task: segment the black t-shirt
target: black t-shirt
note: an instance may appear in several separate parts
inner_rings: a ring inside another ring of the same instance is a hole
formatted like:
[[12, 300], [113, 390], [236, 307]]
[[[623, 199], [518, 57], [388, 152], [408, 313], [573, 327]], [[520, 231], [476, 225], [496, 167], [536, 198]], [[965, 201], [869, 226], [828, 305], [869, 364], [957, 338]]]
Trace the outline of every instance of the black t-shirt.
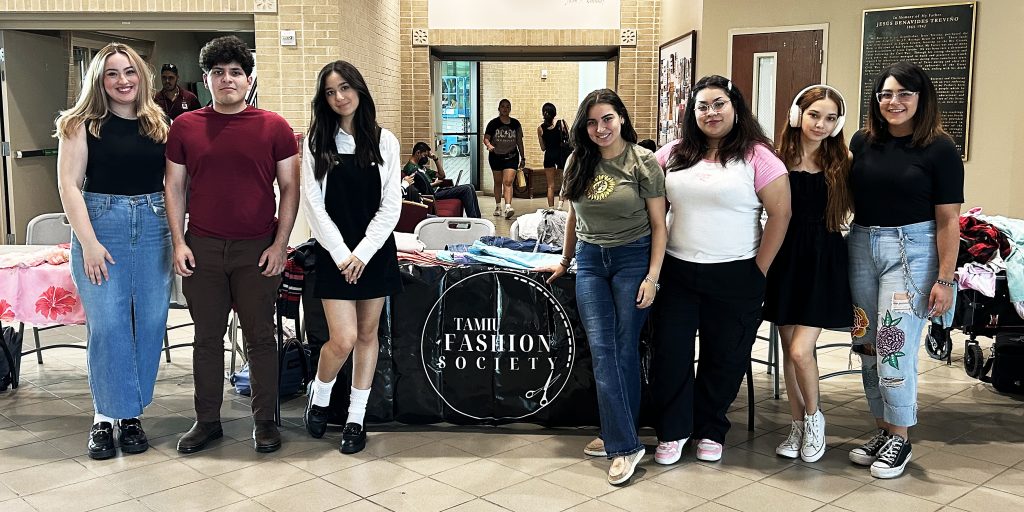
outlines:
[[88, 158], [86, 168], [86, 178], [83, 190], [89, 192], [119, 195], [139, 195], [162, 191], [164, 187], [165, 154], [165, 144], [156, 142], [139, 133], [139, 121], [120, 118], [111, 114], [100, 130], [101, 138], [97, 138], [87, 131]]
[[935, 220], [934, 205], [964, 203], [964, 167], [953, 141], [947, 137], [940, 137], [925, 147], [910, 147], [912, 136], [890, 138], [881, 142], [868, 143], [863, 132], [857, 132], [852, 138], [850, 147], [853, 157], [850, 179], [854, 211], [854, 223], [863, 226], [893, 227]]
[[485, 131], [485, 135], [489, 135], [491, 144], [495, 147], [493, 152], [500, 155], [507, 155], [516, 152], [518, 148], [518, 141], [522, 139], [523, 135], [523, 131], [522, 126], [518, 120], [514, 118], [510, 118], [510, 122], [506, 124], [501, 121], [500, 117], [496, 117], [487, 124]]

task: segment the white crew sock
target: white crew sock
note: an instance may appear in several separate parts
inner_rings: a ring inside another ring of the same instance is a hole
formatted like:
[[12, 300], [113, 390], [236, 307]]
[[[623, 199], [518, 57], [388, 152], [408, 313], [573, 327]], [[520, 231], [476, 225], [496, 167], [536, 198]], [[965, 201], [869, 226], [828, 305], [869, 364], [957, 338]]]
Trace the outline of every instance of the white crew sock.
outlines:
[[328, 407], [330, 403], [330, 399], [333, 387], [336, 381], [336, 378], [328, 382], [323, 382], [317, 377], [315, 376], [313, 386], [313, 405], [321, 407]]
[[98, 412], [94, 412], [94, 420], [93, 424], [104, 422], [108, 422], [112, 425], [117, 425], [117, 420], [104, 415]]
[[350, 404], [348, 410], [348, 417], [346, 423], [352, 423], [363, 424], [365, 414], [371, 389], [361, 390], [351, 386], [350, 399]]

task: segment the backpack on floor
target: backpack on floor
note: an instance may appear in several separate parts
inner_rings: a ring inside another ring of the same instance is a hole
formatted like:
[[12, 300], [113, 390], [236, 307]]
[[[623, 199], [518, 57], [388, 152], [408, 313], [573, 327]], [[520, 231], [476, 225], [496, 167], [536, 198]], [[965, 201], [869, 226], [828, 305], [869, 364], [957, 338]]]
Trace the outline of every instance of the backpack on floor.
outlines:
[[12, 327], [4, 327], [0, 333], [0, 368], [0, 391], [4, 391], [10, 386], [15, 389], [19, 386], [19, 378], [21, 354], [23, 342], [23, 334]]
[[996, 390], [1004, 393], [1019, 394], [1024, 394], [1024, 332], [1008, 332], [997, 334], [992, 351], [992, 356], [985, 365], [980, 380], [991, 383]]

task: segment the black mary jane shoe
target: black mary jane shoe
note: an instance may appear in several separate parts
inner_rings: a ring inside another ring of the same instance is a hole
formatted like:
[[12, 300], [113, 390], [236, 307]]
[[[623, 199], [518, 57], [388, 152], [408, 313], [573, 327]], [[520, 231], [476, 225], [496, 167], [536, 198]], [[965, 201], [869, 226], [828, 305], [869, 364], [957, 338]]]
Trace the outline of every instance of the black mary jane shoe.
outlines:
[[122, 452], [129, 454], [136, 454], [144, 452], [149, 448], [148, 439], [142, 427], [140, 419], [136, 418], [119, 420], [119, 432], [118, 439]]
[[360, 452], [365, 448], [366, 442], [366, 432], [363, 426], [359, 424], [350, 422], [345, 425], [342, 435], [342, 440], [340, 448], [340, 452], [344, 454], [352, 454]]
[[92, 425], [88, 443], [88, 453], [89, 457], [95, 460], [103, 460], [111, 458], [116, 455], [116, 448], [114, 443], [113, 428], [112, 424], [108, 422], [100, 422]]
[[322, 438], [326, 432], [329, 414], [329, 408], [318, 406], [313, 404], [314, 394], [313, 387], [313, 383], [310, 383], [307, 395], [307, 405], [303, 417], [304, 424], [308, 433], [315, 438]]

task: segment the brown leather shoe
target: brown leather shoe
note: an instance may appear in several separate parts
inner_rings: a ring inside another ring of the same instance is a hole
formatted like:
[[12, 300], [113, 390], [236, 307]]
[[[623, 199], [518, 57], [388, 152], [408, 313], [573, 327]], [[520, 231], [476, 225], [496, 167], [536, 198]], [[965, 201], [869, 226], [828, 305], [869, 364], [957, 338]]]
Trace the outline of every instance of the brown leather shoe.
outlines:
[[276, 424], [273, 420], [256, 420], [254, 423], [253, 437], [254, 441], [254, 447], [256, 452], [265, 453], [273, 452], [279, 449], [281, 445], [281, 436]]
[[197, 420], [188, 432], [179, 439], [177, 446], [177, 450], [181, 453], [193, 453], [204, 449], [209, 442], [223, 437], [223, 430], [219, 421], [209, 422], [198, 422]]

